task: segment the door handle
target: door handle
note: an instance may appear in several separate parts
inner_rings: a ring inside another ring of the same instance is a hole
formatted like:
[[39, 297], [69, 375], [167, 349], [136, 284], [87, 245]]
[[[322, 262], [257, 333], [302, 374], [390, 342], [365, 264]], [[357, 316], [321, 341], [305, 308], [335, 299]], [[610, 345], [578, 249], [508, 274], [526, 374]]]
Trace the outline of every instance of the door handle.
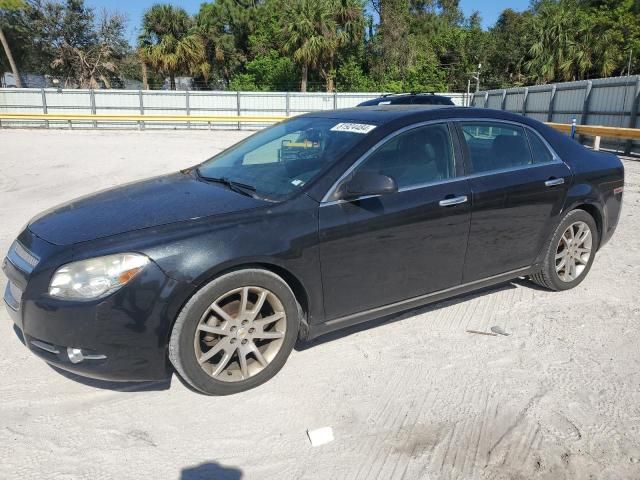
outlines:
[[549, 187], [559, 185], [564, 184], [564, 178], [553, 178], [546, 181], [545, 182], [545, 186]]
[[441, 200], [439, 203], [440, 206], [443, 207], [451, 206], [464, 203], [468, 201], [468, 200], [467, 196], [457, 196], [459, 197], [448, 198]]

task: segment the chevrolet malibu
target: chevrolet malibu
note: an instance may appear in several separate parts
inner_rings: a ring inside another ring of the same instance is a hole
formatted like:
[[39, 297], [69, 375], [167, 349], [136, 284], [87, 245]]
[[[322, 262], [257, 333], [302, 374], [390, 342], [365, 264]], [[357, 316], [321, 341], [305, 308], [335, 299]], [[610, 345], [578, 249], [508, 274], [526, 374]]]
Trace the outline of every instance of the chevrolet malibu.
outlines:
[[174, 370], [196, 390], [206, 394], [225, 395], [253, 388], [274, 376], [282, 368], [297, 340], [306, 340], [352, 325], [523, 276], [552, 291], [575, 288], [587, 275], [598, 250], [612, 237], [619, 218], [623, 191], [623, 165], [615, 155], [587, 150], [566, 136], [534, 120], [504, 112], [473, 108], [377, 106], [322, 112], [299, 116], [261, 131], [199, 165], [178, 172], [106, 190], [51, 209], [31, 220], [12, 245], [2, 267], [8, 279], [4, 301], [29, 350], [53, 365], [85, 376], [114, 380], [154, 380], [169, 377]]

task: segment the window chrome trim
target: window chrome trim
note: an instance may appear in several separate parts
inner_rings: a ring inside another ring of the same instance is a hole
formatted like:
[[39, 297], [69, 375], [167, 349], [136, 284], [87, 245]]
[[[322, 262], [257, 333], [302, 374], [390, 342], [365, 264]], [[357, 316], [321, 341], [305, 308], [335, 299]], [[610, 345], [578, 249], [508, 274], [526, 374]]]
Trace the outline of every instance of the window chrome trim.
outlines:
[[[344, 180], [347, 177], [377, 149], [395, 137], [410, 130], [424, 126], [436, 124], [443, 124], [448, 127], [449, 119], [439, 119], [420, 122], [405, 126], [388, 134], [371, 147], [356, 160], [332, 185], [324, 196], [321, 201], [321, 206], [328, 204], [333, 204], [343, 202], [343, 200], [329, 200], [334, 195], [337, 188]], [[363, 199], [363, 197], [358, 197], [358, 198], [350, 200], [351, 201]], [[451, 136], [451, 132], [449, 132], [450, 138]], [[365, 196], [369, 198], [373, 196]], [[403, 191], [399, 189], [398, 191]]]
[[[553, 158], [556, 162], [565, 163], [553, 148], [548, 142], [537, 130], [530, 126], [516, 121], [511, 120], [497, 119], [483, 118], [481, 117], [477, 118], [473, 118], [463, 119], [456, 119], [451, 121], [462, 123], [473, 122], [481, 122], [502, 123], [514, 125], [518, 126], [535, 134], [543, 143], [551, 154]], [[555, 162], [546, 162], [548, 163], [539, 164], [537, 165], [541, 165], [550, 164]]]
[[[570, 167], [566, 164], [542, 135], [532, 127], [515, 121], [502, 119], [478, 118], [454, 118], [425, 121], [406, 126], [389, 134], [375, 144], [357, 159], [332, 185], [322, 199], [319, 206], [321, 207], [353, 202], [382, 196], [380, 195], [368, 195], [346, 200], [328, 200], [344, 180], [350, 174], [379, 147], [396, 136], [413, 129], [432, 124], [440, 124], [472, 122], [491, 122], [515, 125], [532, 132], [541, 140], [552, 156], [553, 162], [525, 165], [464, 175], [400, 188], [397, 193], [420, 189], [427, 187], [491, 175], [533, 168], [559, 163], [564, 164], [571, 171]], [[531, 147], [527, 138], [530, 151]]]

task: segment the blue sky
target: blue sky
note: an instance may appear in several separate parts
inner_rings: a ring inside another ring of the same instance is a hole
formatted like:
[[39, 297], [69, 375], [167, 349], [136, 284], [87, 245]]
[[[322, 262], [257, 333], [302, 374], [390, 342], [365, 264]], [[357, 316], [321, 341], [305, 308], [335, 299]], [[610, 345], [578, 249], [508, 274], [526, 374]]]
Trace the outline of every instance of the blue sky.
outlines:
[[[87, 4], [98, 11], [104, 8], [108, 10], [117, 10], [126, 14], [128, 18], [128, 26], [129, 40], [134, 41], [137, 36], [139, 26], [144, 10], [156, 3], [165, 3], [163, 0], [87, 0]], [[530, 0], [461, 0], [461, 6], [465, 14], [468, 15], [475, 10], [480, 11], [485, 29], [494, 24], [500, 14], [504, 9], [509, 8], [520, 11], [527, 9]], [[172, 3], [181, 6], [191, 13], [197, 12], [202, 1], [200, 0], [188, 0], [172, 1], [168, 0], [166, 3]]]

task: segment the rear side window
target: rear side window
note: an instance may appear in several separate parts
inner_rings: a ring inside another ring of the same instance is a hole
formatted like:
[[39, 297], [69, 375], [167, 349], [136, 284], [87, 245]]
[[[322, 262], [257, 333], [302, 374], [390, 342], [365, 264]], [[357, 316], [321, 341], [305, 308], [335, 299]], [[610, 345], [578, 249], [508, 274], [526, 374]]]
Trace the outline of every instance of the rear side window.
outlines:
[[451, 178], [455, 176], [454, 159], [450, 133], [446, 123], [419, 127], [397, 135], [381, 146], [368, 157], [358, 169], [358, 171], [370, 171], [383, 174], [394, 178], [400, 189], [423, 184], [432, 183]]
[[518, 126], [495, 122], [466, 122], [461, 124], [471, 163], [473, 173], [478, 173], [524, 166], [534, 164], [524, 128]]
[[527, 135], [529, 139], [533, 158], [533, 164], [541, 164], [553, 162], [554, 160], [553, 156], [547, 147], [539, 137], [538, 135], [530, 131], [527, 131]]

